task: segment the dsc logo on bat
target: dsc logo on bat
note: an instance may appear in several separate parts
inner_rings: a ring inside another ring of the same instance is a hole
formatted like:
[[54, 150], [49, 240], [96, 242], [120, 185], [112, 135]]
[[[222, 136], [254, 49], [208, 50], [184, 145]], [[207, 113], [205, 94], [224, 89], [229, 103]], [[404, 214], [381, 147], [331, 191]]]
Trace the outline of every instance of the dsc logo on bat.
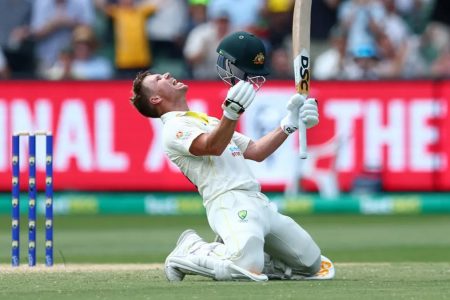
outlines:
[[305, 49], [303, 49], [300, 54], [296, 57], [294, 62], [295, 70], [295, 80], [296, 84], [297, 92], [301, 94], [309, 94], [310, 70], [310, 57], [308, 51]]

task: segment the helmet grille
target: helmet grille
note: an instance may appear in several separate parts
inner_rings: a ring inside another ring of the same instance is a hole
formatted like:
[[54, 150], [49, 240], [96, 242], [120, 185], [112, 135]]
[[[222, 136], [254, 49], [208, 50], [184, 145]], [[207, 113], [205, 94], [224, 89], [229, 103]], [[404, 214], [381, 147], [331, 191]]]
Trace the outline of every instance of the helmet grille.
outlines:
[[263, 76], [258, 75], [256, 76], [252, 76], [237, 67], [229, 60], [223, 56], [219, 54], [216, 67], [218, 75], [223, 81], [231, 86], [233, 86], [241, 80], [249, 81], [254, 87], [257, 92], [267, 79]]

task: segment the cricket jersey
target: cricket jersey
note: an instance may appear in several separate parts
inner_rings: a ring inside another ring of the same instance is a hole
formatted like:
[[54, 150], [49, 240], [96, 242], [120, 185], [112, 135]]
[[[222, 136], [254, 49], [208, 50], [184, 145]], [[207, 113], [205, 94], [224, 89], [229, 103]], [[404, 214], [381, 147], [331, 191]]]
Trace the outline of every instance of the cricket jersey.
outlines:
[[202, 113], [190, 112], [170, 112], [160, 116], [163, 123], [163, 144], [164, 150], [172, 162], [176, 164], [186, 177], [197, 187], [200, 194], [202, 196], [204, 205], [224, 193], [233, 190], [260, 191], [260, 185], [248, 166], [243, 155], [251, 139], [245, 135], [235, 132], [230, 142], [224, 151], [220, 156], [196, 156], [190, 153], [189, 149], [193, 141], [201, 134], [211, 132], [218, 125], [219, 120]]

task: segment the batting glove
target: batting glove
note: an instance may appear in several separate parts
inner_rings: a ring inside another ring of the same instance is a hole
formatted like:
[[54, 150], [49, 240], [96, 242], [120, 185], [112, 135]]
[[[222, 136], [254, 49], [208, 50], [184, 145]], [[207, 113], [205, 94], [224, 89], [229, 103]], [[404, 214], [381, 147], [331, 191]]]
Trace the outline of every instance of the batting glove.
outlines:
[[235, 85], [230, 88], [227, 94], [227, 97], [225, 101], [222, 105], [222, 109], [224, 110], [224, 116], [231, 120], [238, 120], [239, 117], [252, 102], [254, 100], [256, 93], [253, 87], [253, 85], [245, 81], [241, 80]]
[[307, 129], [316, 126], [319, 122], [319, 117], [317, 103], [316, 99], [312, 98], [307, 99], [303, 96], [299, 94], [294, 94], [288, 102], [287, 105], [288, 114], [281, 120], [280, 125], [283, 131], [288, 135], [294, 133], [298, 128], [299, 117], [303, 123], [304, 122]]
[[281, 120], [280, 125], [281, 129], [288, 135], [292, 134], [293, 133], [298, 129], [299, 115], [300, 108], [305, 101], [305, 97], [299, 94], [294, 94], [290, 99], [287, 104], [286, 108], [288, 111], [287, 115]]
[[301, 120], [305, 123], [307, 129], [311, 128], [315, 126], [319, 123], [319, 115], [318, 111], [317, 100], [313, 98], [308, 98], [304, 103], [300, 109], [300, 116]]

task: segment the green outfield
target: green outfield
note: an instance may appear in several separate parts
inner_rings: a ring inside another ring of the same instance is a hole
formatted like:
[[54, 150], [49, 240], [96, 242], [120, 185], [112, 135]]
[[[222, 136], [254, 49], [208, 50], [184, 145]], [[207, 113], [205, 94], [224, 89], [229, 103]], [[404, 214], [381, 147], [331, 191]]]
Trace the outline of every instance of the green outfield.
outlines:
[[[217, 282], [199, 277], [190, 277], [182, 283], [170, 284], [166, 281], [160, 264], [174, 245], [179, 234], [186, 228], [194, 228], [208, 240], [214, 238], [203, 216], [180, 217], [133, 215], [55, 216], [55, 261], [58, 266], [51, 271], [41, 267], [31, 272], [25, 266], [13, 271], [8, 265], [10, 261], [10, 217], [5, 215], [0, 217], [0, 299], [301, 299], [450, 299], [450, 215], [367, 216], [345, 215], [312, 215], [295, 217], [313, 236], [321, 247], [324, 253], [336, 262], [337, 275], [335, 280], [326, 282], [275, 282], [261, 283], [239, 282]], [[43, 229], [38, 229], [38, 262], [43, 262]], [[26, 264], [26, 227], [24, 222], [22, 226], [22, 263]]]

